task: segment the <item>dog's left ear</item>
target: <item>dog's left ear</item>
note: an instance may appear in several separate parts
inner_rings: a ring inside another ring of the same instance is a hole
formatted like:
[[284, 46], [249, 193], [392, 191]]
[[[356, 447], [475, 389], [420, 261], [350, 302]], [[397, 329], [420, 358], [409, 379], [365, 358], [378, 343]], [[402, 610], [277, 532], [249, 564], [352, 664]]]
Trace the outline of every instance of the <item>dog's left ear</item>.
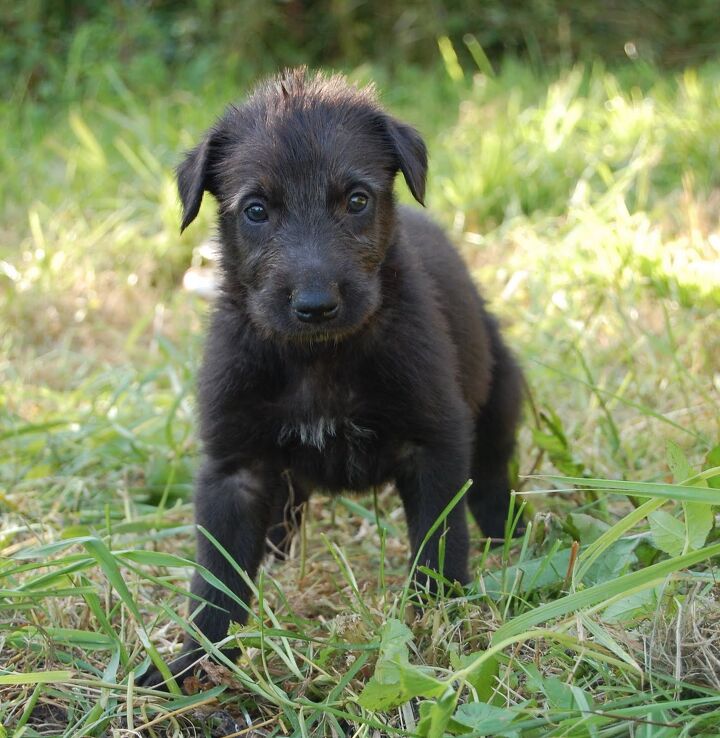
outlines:
[[398, 166], [413, 196], [420, 204], [424, 205], [425, 191], [428, 164], [427, 149], [421, 136], [414, 128], [393, 118], [388, 117], [387, 124], [387, 129], [398, 159]]
[[211, 153], [215, 146], [215, 132], [211, 130], [197, 146], [188, 153], [183, 161], [176, 170], [178, 190], [183, 208], [183, 212], [181, 224], [181, 234], [196, 217], [199, 211], [203, 196], [205, 191], [213, 192], [211, 180]]

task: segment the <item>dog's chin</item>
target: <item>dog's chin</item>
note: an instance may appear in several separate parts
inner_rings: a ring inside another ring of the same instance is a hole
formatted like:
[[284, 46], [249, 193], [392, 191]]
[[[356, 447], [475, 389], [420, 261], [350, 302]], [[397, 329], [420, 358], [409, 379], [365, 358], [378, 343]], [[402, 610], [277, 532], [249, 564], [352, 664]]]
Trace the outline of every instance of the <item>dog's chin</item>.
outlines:
[[336, 323], [332, 322], [315, 325], [294, 321], [284, 325], [276, 325], [262, 321], [254, 321], [263, 336], [268, 340], [285, 345], [291, 346], [322, 349], [334, 347], [365, 332], [371, 323], [375, 313], [371, 312], [357, 320], [351, 321], [344, 320]]
[[362, 332], [366, 325], [367, 321], [352, 324], [307, 326], [300, 325], [296, 326], [291, 330], [282, 332], [281, 338], [284, 342], [302, 346], [315, 347], [334, 346]]

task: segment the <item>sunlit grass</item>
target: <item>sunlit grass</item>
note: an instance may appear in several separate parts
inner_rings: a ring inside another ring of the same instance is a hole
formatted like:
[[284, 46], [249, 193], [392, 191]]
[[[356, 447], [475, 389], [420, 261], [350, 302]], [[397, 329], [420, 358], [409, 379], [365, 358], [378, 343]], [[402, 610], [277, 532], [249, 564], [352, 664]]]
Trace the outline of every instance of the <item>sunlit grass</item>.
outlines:
[[600, 67], [537, 74], [510, 62], [498, 74], [451, 81], [442, 68], [428, 75], [357, 70], [358, 80], [377, 76], [389, 105], [427, 132], [431, 150], [430, 211], [452, 231], [525, 367], [531, 393], [518, 456], [528, 529], [522, 541], [492, 550], [475, 535], [474, 585], [427, 609], [405, 630], [406, 548], [402, 515], [393, 492], [346, 500], [313, 499], [306, 528], [289, 563], [270, 563], [259, 579], [255, 619], [235, 634], [244, 657], [212, 672], [216, 689], [194, 697], [167, 697], [134, 687], [134, 676], [150, 657], [170, 659], [183, 637], [187, 577], [193, 567], [190, 492], [198, 452], [193, 420], [193, 385], [207, 305], [179, 289], [183, 271], [201, 258], [197, 247], [212, 234], [213, 207], [207, 202], [193, 231], [180, 238], [171, 166], [228, 101], [240, 94], [227, 83], [139, 99], [113, 69], [98, 69], [99, 98], [50, 111], [4, 109], [4, 119], [28, 124], [2, 128], [4, 218], [0, 251], [0, 511], [0, 722], [16, 735], [103, 735], [112, 728], [175, 734], [231, 735], [254, 724], [256, 735], [688, 736], [717, 734], [719, 627], [716, 586], [719, 417], [720, 206], [718, 66], [671, 76], [646, 68], [612, 73]]

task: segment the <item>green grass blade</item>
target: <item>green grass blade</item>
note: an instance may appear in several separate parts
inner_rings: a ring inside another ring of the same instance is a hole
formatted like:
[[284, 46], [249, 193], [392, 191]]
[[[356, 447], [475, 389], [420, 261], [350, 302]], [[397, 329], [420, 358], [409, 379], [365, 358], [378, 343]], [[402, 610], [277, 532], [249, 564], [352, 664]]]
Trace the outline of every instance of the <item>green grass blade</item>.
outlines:
[[[549, 490], [554, 493], [569, 492], [574, 492], [580, 489], [592, 489], [608, 492], [619, 492], [637, 496], [687, 502], [696, 502], [714, 505], [720, 505], [720, 490], [717, 489], [667, 483], [644, 482], [570, 477], [555, 475], [543, 475], [535, 478], [546, 480], [563, 485], [572, 485], [573, 489], [559, 489]], [[523, 495], [534, 494], [546, 494], [548, 490], [526, 491]], [[714, 473], [707, 478], [715, 477]]]
[[0, 674], [0, 685], [17, 685], [49, 683], [59, 683], [68, 682], [72, 677], [74, 672], [70, 671], [44, 671], [42, 672], [12, 673]]

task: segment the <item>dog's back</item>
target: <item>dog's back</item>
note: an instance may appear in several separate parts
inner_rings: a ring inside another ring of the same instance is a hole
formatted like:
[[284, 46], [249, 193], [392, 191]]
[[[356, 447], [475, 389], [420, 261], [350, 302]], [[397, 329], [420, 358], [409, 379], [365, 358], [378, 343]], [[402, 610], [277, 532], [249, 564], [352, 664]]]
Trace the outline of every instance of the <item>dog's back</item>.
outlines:
[[487, 325], [492, 321], [462, 259], [441, 228], [428, 216], [417, 207], [398, 207], [399, 219], [407, 249], [416, 253], [416, 268], [426, 271], [433, 283], [433, 298], [437, 303], [447, 323], [450, 335], [457, 354], [458, 376], [466, 401], [475, 412], [486, 402], [490, 386], [493, 359]]

